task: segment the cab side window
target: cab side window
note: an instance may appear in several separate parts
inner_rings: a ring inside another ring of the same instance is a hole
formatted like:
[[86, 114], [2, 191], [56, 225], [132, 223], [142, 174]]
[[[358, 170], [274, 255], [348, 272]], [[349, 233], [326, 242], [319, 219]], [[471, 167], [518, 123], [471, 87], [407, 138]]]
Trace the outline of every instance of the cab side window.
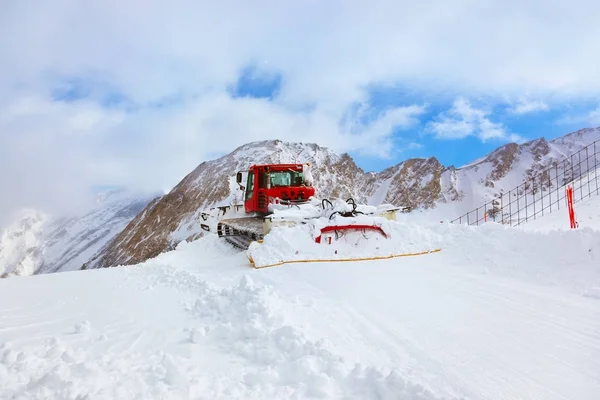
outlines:
[[245, 199], [247, 201], [251, 199], [253, 195], [254, 183], [254, 171], [250, 171], [248, 174], [246, 190]]

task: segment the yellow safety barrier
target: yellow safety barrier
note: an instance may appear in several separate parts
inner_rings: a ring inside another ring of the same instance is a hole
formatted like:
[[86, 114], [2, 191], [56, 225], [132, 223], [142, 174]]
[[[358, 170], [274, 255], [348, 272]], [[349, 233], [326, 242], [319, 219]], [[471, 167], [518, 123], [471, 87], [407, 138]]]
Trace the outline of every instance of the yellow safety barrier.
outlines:
[[379, 256], [359, 258], [333, 259], [319, 259], [297, 260], [283, 261], [276, 263], [257, 267], [254, 262], [252, 258], [248, 256], [249, 261], [255, 269], [259, 269], [272, 267], [279, 266], [284, 264], [299, 263], [305, 263], [328, 262], [339, 262], [362, 261], [368, 261], [388, 259], [403, 257], [423, 255], [433, 253], [440, 252], [441, 248], [436, 249], [419, 252], [413, 253], [407, 253], [384, 256]]

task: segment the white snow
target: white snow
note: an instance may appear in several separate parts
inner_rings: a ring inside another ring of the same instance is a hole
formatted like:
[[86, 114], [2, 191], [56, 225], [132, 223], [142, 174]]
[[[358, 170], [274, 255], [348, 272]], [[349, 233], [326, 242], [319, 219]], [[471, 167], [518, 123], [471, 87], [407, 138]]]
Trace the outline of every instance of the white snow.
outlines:
[[[236, 252], [213, 234], [135, 266], [6, 279], [0, 281], [0, 398], [123, 399], [290, 399], [424, 399], [459, 398], [495, 400], [538, 399], [595, 400], [600, 390], [600, 228], [596, 218], [595, 226], [572, 230], [554, 230], [534, 231], [491, 223], [478, 227], [440, 223], [425, 226], [400, 220], [391, 231], [400, 251], [402, 246], [429, 247], [429, 243], [441, 245], [443, 251], [421, 256], [376, 261], [293, 264], [258, 270], [251, 268], [244, 252]], [[282, 245], [304, 243], [300, 232]], [[373, 242], [363, 243], [365, 253], [373, 250]], [[283, 238], [274, 231], [273, 244]]]
[[0, 232], [0, 276], [18, 275], [23, 276], [44, 273], [77, 270], [114, 237], [119, 234], [141, 209], [146, 205], [150, 198], [123, 192], [108, 191], [100, 194], [94, 207], [83, 214], [64, 217], [53, 216], [37, 210], [24, 210], [15, 217], [15, 222]]
[[[443, 238], [434, 232], [408, 223], [392, 221], [379, 217], [372, 217], [359, 216], [350, 218], [335, 218], [331, 220], [324, 218], [317, 219], [305, 224], [292, 227], [275, 227], [262, 243], [253, 242], [248, 250], [248, 254], [257, 268], [261, 268], [286, 262], [295, 262], [311, 260], [345, 260], [390, 257], [438, 250]], [[366, 225], [374, 229], [347, 229], [331, 232], [321, 232], [322, 228], [333, 225], [346, 226]], [[320, 243], [316, 243], [315, 239], [320, 236]]]

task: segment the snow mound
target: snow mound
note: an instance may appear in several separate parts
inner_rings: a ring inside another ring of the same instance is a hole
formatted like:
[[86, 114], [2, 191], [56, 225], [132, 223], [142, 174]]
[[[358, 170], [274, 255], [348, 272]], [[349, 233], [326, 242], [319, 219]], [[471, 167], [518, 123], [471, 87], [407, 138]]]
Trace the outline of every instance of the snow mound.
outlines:
[[[275, 227], [264, 239], [262, 243], [253, 242], [247, 251], [248, 256], [257, 268], [289, 262], [297, 262], [311, 260], [339, 260], [392, 257], [410, 254], [417, 254], [438, 250], [443, 242], [443, 237], [439, 234], [432, 230], [413, 223], [389, 220], [382, 217], [373, 217], [360, 215], [356, 217], [341, 217], [330, 220], [326, 218], [319, 218], [308, 223], [291, 227]], [[343, 230], [322, 233], [321, 229], [333, 225], [366, 225], [375, 228]], [[320, 243], [315, 242], [320, 235]]]

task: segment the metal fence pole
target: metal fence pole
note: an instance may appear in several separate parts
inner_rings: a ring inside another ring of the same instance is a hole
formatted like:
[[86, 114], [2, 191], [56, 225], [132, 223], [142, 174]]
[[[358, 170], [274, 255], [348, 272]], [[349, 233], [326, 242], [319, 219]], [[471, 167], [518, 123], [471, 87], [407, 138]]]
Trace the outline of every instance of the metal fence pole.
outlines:
[[526, 187], [524, 184], [524, 189], [525, 207], [525, 222], [529, 221], [528, 220], [528, 205], [527, 192]]
[[585, 148], [586, 152], [586, 159], [587, 177], [587, 188], [588, 192], [587, 196], [588, 198], [591, 194], [590, 181], [590, 173], [591, 173], [589, 165], [589, 156], [588, 147]]
[[533, 218], [535, 221], [536, 217], [536, 198], [535, 181], [535, 177], [533, 180], [532, 192], [533, 196]]
[[551, 194], [552, 192], [551, 187], [552, 183], [551, 182], [551, 177], [549, 172], [548, 176], [549, 186], [548, 186], [549, 204], [549, 211], [551, 214], [552, 210], [552, 203]]
[[560, 209], [559, 193], [559, 189], [558, 191], [560, 184], [559, 186], [558, 175], [558, 163], [555, 164], [556, 176], [556, 189], [557, 199], [558, 209]]
[[[581, 155], [581, 151], [582, 153], [581, 149], [578, 153], [579, 165], [579, 176], [578, 181], [579, 179], [580, 195], [580, 199], [582, 199], [583, 198], [582, 183], [583, 182], [582, 177], [581, 168], [582, 170]], [[574, 201], [575, 203], [575, 198]]]
[[500, 197], [500, 203], [501, 221], [502, 225], [504, 225], [504, 210], [503, 201], [504, 193], [502, 193]]
[[512, 221], [513, 217], [512, 212], [512, 190], [509, 190], [509, 204], [508, 202], [509, 209], [509, 223], [511, 227], [512, 225]]
[[540, 181], [541, 199], [541, 214], [543, 217], [544, 213], [544, 194], [542, 178], [543, 175], [541, 175], [540, 177]]
[[594, 179], [596, 182], [596, 194], [599, 194], [598, 187], [598, 154], [596, 151], [596, 142], [594, 142], [594, 166], [595, 164], [594, 173]]
[[520, 193], [517, 187], [517, 226], [520, 222], [520, 204], [519, 206], [520, 200]]

